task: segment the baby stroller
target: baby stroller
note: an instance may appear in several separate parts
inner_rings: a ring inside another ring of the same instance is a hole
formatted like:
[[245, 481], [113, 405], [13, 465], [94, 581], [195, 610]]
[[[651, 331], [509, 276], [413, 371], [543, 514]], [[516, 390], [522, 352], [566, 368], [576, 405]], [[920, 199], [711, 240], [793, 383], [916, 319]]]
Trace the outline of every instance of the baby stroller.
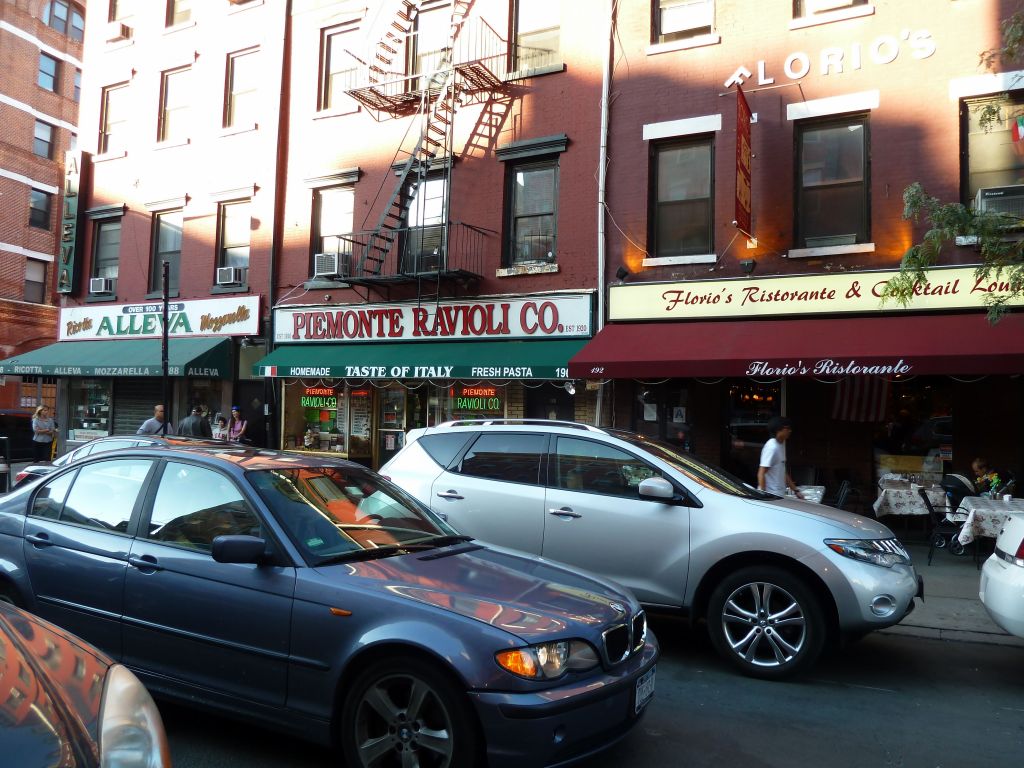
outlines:
[[[947, 510], [951, 513], [956, 511], [965, 497], [978, 495], [972, 482], [962, 475], [956, 474], [948, 474], [943, 477], [940, 484], [945, 493], [947, 504]], [[953, 522], [945, 520], [941, 529], [937, 529], [934, 536], [934, 547], [939, 548], [948, 547], [951, 554], [958, 555], [964, 554], [965, 550], [958, 538], [963, 522]], [[941, 544], [940, 539], [944, 540]]]

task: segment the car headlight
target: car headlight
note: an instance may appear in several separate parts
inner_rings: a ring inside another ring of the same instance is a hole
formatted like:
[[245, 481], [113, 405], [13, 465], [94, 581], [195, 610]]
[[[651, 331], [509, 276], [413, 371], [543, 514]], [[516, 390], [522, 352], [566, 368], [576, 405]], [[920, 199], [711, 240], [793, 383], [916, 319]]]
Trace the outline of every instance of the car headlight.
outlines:
[[889, 568], [897, 565], [910, 563], [910, 558], [895, 539], [825, 539], [824, 544], [837, 553], [855, 560]]
[[170, 768], [171, 763], [168, 744], [159, 711], [149, 693], [135, 675], [123, 665], [114, 665], [110, 669], [107, 676], [100, 717], [100, 742], [101, 768]]
[[570, 671], [581, 671], [593, 668], [600, 663], [596, 650], [588, 643], [581, 640], [571, 640], [538, 644], [516, 649], [502, 651], [496, 654], [496, 660], [501, 667], [515, 675], [529, 679], [555, 679]]

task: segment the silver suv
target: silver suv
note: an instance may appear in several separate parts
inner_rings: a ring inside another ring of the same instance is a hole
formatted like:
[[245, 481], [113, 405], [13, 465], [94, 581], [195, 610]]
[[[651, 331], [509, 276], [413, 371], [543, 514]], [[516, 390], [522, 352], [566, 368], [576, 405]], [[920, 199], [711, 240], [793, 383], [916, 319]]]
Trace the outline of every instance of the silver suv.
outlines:
[[502, 420], [452, 422], [408, 432], [406, 444], [380, 471], [462, 531], [479, 539], [568, 563], [619, 581], [648, 606], [681, 612], [694, 621], [705, 618], [716, 649], [747, 675], [780, 679], [812, 665], [826, 643], [896, 624], [910, 612], [923, 587], [906, 551], [889, 529], [875, 520], [817, 504], [769, 495], [670, 446], [634, 433], [567, 422]]

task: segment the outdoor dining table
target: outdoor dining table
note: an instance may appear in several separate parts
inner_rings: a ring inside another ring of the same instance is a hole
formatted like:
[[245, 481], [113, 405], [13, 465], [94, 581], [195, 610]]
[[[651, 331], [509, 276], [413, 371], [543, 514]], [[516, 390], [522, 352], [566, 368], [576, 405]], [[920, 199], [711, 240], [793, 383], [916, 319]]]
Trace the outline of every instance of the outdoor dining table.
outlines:
[[955, 512], [949, 513], [946, 517], [954, 522], [963, 522], [958, 538], [961, 544], [967, 545], [978, 537], [996, 538], [1009, 514], [1013, 512], [1024, 512], [1024, 499], [1014, 499], [1007, 501], [1000, 498], [972, 497], [965, 497]]
[[[917, 515], [924, 516], [928, 515], [928, 510], [918, 491], [918, 486], [907, 481], [891, 480], [884, 480], [880, 485], [880, 492], [873, 505], [873, 509], [877, 518], [887, 515]], [[945, 491], [939, 486], [926, 487], [927, 495], [933, 506], [937, 508], [944, 506], [946, 502]]]

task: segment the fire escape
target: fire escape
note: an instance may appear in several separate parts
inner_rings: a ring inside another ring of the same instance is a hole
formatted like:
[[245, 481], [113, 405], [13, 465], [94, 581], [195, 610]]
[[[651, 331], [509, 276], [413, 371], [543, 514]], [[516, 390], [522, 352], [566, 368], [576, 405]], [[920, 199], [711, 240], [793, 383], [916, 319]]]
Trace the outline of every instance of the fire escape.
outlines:
[[[454, 117], [462, 105], [485, 102], [503, 89], [508, 59], [508, 43], [481, 19], [469, 16], [474, 0], [453, 0], [444, 37], [436, 10], [431, 13], [434, 35], [428, 40], [418, 22], [428, 15], [420, 11], [430, 0], [401, 0], [381, 36], [362, 53], [349, 52], [359, 63], [358, 85], [346, 92], [379, 119], [413, 117], [404, 141], [397, 151], [392, 166], [396, 175], [389, 193], [373, 228], [339, 238], [347, 253], [338, 255], [337, 278], [352, 284], [382, 289], [391, 284], [418, 283], [417, 295], [440, 295], [446, 287], [480, 279], [488, 250], [494, 250], [497, 233], [450, 219], [451, 178], [455, 151]], [[388, 187], [386, 179], [377, 195], [383, 200]]]

